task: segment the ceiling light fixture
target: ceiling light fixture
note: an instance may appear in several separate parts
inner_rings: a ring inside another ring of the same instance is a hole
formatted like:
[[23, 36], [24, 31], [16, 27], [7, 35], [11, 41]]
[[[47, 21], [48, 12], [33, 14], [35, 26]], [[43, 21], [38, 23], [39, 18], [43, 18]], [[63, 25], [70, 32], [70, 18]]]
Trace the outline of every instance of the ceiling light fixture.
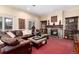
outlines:
[[34, 7], [37, 5], [32, 5]]
[[[26, 8], [28, 12], [30, 9], [30, 8]], [[37, 5], [32, 5], [32, 7], [35, 7]]]

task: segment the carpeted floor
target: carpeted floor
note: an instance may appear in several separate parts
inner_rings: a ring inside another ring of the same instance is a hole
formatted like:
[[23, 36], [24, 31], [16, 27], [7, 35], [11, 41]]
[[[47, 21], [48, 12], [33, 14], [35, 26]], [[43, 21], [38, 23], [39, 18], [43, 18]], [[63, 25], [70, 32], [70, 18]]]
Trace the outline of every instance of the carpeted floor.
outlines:
[[37, 49], [34, 47], [33, 46], [32, 53], [33, 54], [72, 54], [74, 49], [72, 48], [74, 48], [73, 45], [73, 41], [71, 40], [67, 40], [63, 39], [55, 38], [50, 37], [47, 42], [47, 44], [43, 46], [38, 49]]

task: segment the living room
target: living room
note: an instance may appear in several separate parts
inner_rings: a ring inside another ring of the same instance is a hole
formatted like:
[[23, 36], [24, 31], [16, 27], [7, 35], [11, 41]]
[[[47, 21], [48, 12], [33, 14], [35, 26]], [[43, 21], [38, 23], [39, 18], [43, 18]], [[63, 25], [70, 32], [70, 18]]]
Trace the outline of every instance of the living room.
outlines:
[[[1, 5], [0, 8], [0, 35], [1, 39], [0, 48], [0, 53], [3, 54], [72, 54], [79, 53], [79, 46], [78, 37], [77, 33], [78, 35], [79, 25], [79, 6], [77, 5], [14, 5], [16, 6], [10, 5]], [[5, 35], [6, 34], [8, 35]], [[69, 49], [66, 49], [67, 48]]]

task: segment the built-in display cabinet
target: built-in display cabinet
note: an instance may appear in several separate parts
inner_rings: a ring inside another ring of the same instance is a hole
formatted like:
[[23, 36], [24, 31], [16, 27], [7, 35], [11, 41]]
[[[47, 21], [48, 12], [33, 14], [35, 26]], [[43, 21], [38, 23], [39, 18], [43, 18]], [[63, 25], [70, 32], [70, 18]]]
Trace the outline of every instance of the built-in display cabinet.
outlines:
[[78, 29], [78, 16], [74, 17], [71, 17], [65, 18], [65, 38], [69, 39], [73, 39], [74, 38], [73, 35], [76, 34], [76, 33]]

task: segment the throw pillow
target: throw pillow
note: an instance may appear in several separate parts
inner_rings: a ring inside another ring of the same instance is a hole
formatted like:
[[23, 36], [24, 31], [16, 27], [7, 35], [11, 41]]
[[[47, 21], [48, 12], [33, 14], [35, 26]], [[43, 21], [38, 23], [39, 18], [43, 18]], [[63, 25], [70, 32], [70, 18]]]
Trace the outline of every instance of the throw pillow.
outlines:
[[21, 30], [16, 30], [15, 33], [16, 33], [16, 37], [24, 35], [23, 34]]
[[3, 44], [4, 44], [0, 39], [0, 45]]
[[22, 31], [23, 33], [23, 35], [27, 35], [32, 33], [31, 32], [26, 30]]
[[5, 32], [12, 38], [17, 37], [11, 32]]

